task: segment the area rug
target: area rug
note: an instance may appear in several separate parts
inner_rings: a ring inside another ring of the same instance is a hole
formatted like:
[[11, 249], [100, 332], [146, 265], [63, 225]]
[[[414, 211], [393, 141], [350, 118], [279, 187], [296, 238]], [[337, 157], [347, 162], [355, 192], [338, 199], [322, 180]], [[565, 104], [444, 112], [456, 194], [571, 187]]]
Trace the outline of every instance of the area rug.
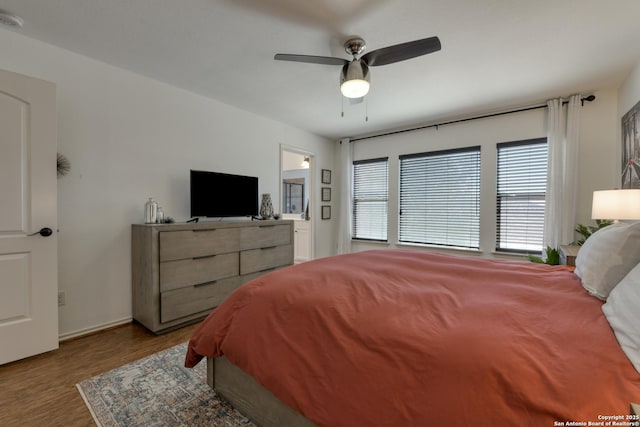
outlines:
[[206, 362], [202, 362], [194, 369], [183, 368], [186, 351], [186, 342], [179, 345], [83, 381], [76, 385], [96, 423], [99, 427], [124, 426], [190, 426], [241, 427], [255, 426], [247, 418], [243, 416], [228, 403], [217, 397], [215, 393], [206, 383]]

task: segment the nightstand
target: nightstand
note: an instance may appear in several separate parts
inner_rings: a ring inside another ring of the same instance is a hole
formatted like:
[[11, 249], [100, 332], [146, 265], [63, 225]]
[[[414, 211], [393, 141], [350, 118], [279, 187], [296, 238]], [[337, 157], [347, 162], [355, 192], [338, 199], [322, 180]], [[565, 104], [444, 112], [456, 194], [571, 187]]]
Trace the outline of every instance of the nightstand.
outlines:
[[560, 245], [560, 254], [561, 264], [571, 266], [575, 266], [575, 260], [578, 253], [580, 249], [580, 246], [574, 245]]

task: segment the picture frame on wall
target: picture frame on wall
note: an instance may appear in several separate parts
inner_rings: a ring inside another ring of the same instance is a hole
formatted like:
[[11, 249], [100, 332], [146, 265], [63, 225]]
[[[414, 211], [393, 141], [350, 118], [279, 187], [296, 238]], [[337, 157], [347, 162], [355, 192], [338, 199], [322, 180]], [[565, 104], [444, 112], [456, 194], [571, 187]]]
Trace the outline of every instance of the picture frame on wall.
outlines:
[[331, 184], [331, 170], [326, 169], [322, 169], [321, 174], [321, 183], [324, 184]]
[[327, 202], [331, 201], [331, 188], [329, 187], [322, 187], [322, 190], [321, 199], [323, 202]]
[[321, 218], [322, 220], [326, 220], [331, 219], [331, 206], [327, 205], [323, 205], [321, 208]]
[[621, 188], [640, 188], [640, 100], [623, 116], [621, 121], [622, 129], [622, 153]]

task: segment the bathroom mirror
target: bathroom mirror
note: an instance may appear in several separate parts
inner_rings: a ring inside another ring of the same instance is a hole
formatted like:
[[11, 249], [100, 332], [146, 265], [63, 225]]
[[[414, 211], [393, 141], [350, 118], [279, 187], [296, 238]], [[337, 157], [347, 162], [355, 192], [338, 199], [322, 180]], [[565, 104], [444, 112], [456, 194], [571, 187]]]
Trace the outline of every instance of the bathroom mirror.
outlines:
[[287, 151], [283, 151], [282, 189], [281, 208], [283, 214], [293, 214], [304, 215], [305, 209], [309, 200], [309, 157], [298, 153]]

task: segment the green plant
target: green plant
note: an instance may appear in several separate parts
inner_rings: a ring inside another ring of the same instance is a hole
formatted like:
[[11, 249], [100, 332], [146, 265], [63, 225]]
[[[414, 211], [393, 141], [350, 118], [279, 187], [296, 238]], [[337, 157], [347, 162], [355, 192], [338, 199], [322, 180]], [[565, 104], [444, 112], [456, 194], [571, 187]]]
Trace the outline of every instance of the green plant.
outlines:
[[580, 224], [577, 225], [575, 231], [584, 237], [576, 241], [576, 244], [580, 246], [594, 233], [600, 229], [613, 224], [613, 220], [596, 220], [596, 226], [587, 226]]
[[545, 251], [546, 259], [542, 259], [541, 257], [534, 255], [529, 254], [528, 259], [532, 262], [545, 264], [552, 265], [560, 265], [560, 253], [558, 249], [547, 246]]

